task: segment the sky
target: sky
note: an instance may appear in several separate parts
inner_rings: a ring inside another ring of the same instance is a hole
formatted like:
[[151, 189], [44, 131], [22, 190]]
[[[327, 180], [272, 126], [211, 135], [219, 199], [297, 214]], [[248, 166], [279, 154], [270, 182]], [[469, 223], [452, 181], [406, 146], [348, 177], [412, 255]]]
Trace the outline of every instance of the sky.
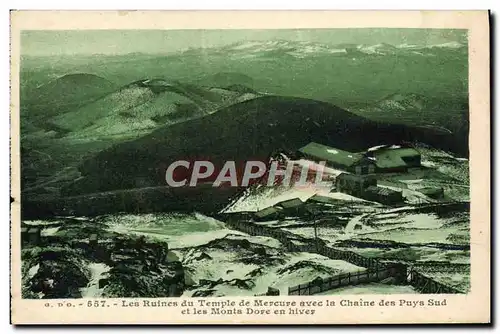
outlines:
[[421, 29], [352, 28], [350, 29], [317, 29], [309, 30], [303, 29], [293, 30], [289, 29], [285, 30], [99, 30], [47, 31], [22, 31], [21, 36], [21, 51], [22, 55], [40, 56], [106, 54], [148, 53], [152, 54], [171, 53], [193, 48], [201, 48], [216, 47], [246, 41], [260, 41], [278, 39], [296, 41], [306, 41], [330, 44], [348, 43], [361, 44], [370, 44], [387, 43], [395, 45], [404, 44], [430, 45], [456, 41], [466, 43], [466, 34], [465, 30]]

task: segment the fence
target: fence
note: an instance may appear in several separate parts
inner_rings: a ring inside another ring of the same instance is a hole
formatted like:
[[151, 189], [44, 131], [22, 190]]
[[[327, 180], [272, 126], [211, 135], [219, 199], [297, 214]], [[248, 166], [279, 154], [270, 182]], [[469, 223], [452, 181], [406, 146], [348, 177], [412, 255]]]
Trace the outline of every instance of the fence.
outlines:
[[412, 269], [409, 274], [409, 282], [415, 289], [421, 293], [426, 294], [463, 294], [464, 292], [457, 289], [436, 281]]
[[288, 295], [311, 295], [349, 285], [354, 285], [371, 282], [377, 282], [392, 276], [392, 271], [388, 268], [380, 268], [377, 270], [361, 270], [354, 272], [344, 273], [324, 279], [319, 278], [307, 283], [288, 288]]
[[289, 294], [302, 295], [318, 293], [344, 286], [367, 282], [379, 281], [389, 277], [395, 277], [398, 284], [410, 283], [413, 286], [421, 293], [446, 293], [459, 294], [464, 292], [436, 281], [412, 269], [407, 276], [407, 265], [396, 263], [389, 264], [380, 262], [376, 259], [363, 256], [351, 251], [337, 249], [327, 246], [323, 240], [300, 237], [290, 232], [262, 225], [257, 225], [250, 221], [251, 213], [234, 213], [232, 214], [225, 214], [224, 217], [230, 227], [242, 231], [251, 235], [266, 236], [274, 238], [280, 241], [287, 250], [294, 252], [304, 252], [317, 253], [332, 259], [342, 260], [356, 265], [368, 269], [363, 271], [342, 274], [319, 281], [317, 280], [304, 284], [289, 288]]
[[294, 252], [304, 252], [317, 253], [332, 259], [343, 260], [365, 268], [370, 268], [377, 269], [385, 266], [376, 259], [363, 256], [351, 251], [341, 250], [326, 246], [325, 242], [320, 239], [308, 238], [297, 236], [290, 232], [275, 228], [270, 227], [263, 225], [257, 225], [249, 221], [250, 213], [245, 213], [237, 214], [226, 214], [228, 226], [252, 235], [266, 236], [274, 238], [280, 241], [287, 250]]
[[274, 228], [262, 225], [257, 225], [250, 221], [251, 213], [237, 213], [233, 214], [225, 214], [226, 219], [226, 223], [231, 227], [238, 230], [242, 231], [251, 235], [272, 237], [278, 240], [283, 243], [285, 247], [292, 251], [298, 251], [297, 245], [296, 247], [291, 240], [295, 239], [299, 239], [308, 240], [305, 238], [301, 238], [289, 232]]
[[351, 251], [340, 250], [326, 246], [320, 249], [320, 253], [325, 256], [334, 259], [338, 259], [346, 261], [365, 268], [372, 268], [376, 269], [385, 267], [386, 266], [376, 259], [363, 256]]

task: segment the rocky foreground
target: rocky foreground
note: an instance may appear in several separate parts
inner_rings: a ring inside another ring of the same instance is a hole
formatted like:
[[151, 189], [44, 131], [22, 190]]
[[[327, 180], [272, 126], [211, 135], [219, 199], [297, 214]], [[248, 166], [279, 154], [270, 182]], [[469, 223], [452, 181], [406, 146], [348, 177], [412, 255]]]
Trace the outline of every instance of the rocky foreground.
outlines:
[[[184, 274], [181, 262], [168, 260], [168, 245], [158, 240], [152, 240], [142, 236], [120, 234], [109, 230], [103, 225], [91, 220], [81, 220], [68, 218], [55, 222], [48, 222], [37, 245], [24, 245], [22, 252], [22, 268], [23, 284], [22, 293], [24, 298], [132, 297], [144, 296], [155, 297], [180, 296], [184, 289]], [[43, 225], [42, 222], [30, 222], [30, 225]]]
[[[228, 229], [224, 223], [203, 215], [159, 214], [127, 215], [123, 214], [97, 217], [61, 218], [50, 221], [28, 221], [29, 226], [44, 227], [39, 245], [24, 245], [22, 254], [23, 266], [23, 298], [167, 297], [172, 296], [194, 297], [211, 296], [250, 296], [266, 293], [270, 287], [279, 290], [281, 294], [287, 294], [288, 288], [320, 278], [327, 278], [341, 273], [354, 272], [365, 269], [348, 262], [330, 259], [318, 254], [302, 252], [290, 252], [276, 239], [260, 236], [251, 236], [239, 231]], [[98, 236], [97, 241], [92, 238]]]

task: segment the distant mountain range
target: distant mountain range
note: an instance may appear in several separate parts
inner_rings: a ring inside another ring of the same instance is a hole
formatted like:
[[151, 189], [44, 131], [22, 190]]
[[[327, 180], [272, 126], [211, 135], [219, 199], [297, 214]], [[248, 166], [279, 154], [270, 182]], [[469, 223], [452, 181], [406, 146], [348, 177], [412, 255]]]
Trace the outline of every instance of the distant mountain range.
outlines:
[[417, 45], [403, 44], [395, 46], [387, 43], [367, 44], [325, 44], [313, 42], [306, 42], [282, 40], [273, 40], [271, 41], [250, 41], [240, 42], [220, 47], [208, 48], [199, 48], [191, 49], [181, 52], [185, 55], [206, 54], [217, 54], [235, 57], [249, 58], [277, 56], [277, 55], [301, 58], [320, 56], [341, 56], [350, 55], [354, 56], [369, 55], [373, 56], [390, 55], [414, 55], [430, 57], [435, 56], [443, 52], [467, 52], [467, 45], [457, 42], [450, 42], [441, 44], [429, 45]]

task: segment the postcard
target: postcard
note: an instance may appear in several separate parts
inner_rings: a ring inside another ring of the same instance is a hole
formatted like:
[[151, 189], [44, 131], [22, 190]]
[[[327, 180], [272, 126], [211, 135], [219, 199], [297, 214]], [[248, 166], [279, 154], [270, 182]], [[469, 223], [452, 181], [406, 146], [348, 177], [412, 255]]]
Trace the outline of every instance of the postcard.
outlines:
[[488, 11], [27, 11], [11, 11], [11, 318], [13, 324], [361, 324], [490, 323], [490, 137], [489, 18]]

